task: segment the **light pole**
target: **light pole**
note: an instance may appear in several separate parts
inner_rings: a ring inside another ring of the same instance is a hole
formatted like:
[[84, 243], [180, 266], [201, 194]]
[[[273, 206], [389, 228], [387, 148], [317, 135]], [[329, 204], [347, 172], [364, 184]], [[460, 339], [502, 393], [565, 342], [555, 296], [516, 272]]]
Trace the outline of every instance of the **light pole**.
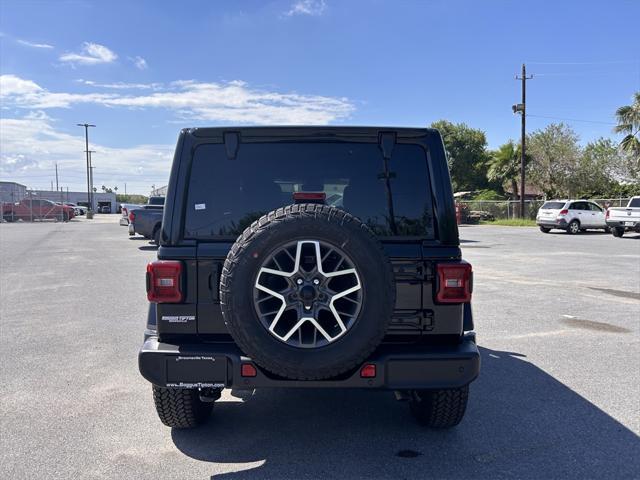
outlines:
[[82, 124], [78, 123], [77, 126], [85, 127], [85, 146], [87, 170], [87, 190], [89, 207], [87, 212], [91, 214], [86, 217], [91, 219], [92, 215], [93, 209], [91, 197], [90, 174], [90, 156], [88, 142], [88, 127], [96, 127], [96, 125], [86, 123]]

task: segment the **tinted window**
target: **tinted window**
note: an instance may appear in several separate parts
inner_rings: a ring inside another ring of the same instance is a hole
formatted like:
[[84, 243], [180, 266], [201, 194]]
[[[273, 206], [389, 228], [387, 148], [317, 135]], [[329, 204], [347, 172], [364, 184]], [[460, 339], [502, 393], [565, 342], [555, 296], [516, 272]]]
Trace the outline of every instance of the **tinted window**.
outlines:
[[633, 198], [629, 203], [628, 207], [630, 207], [635, 208], [640, 207], [640, 197], [636, 197], [638, 198]]
[[157, 197], [150, 197], [148, 201], [148, 204], [151, 205], [164, 205], [165, 201], [165, 197], [155, 196]]
[[541, 209], [561, 209], [565, 206], [565, 202], [556, 202], [552, 201], [550, 202], [546, 202], [542, 205]]
[[588, 203], [587, 206], [588, 206], [590, 210], [597, 212], [602, 212], [603, 210], [600, 206], [594, 203]]
[[587, 209], [585, 206], [584, 202], [575, 202], [571, 204], [569, 208], [571, 210], [583, 210]]
[[[185, 219], [185, 238], [204, 239], [214, 237], [237, 237], [245, 228], [262, 215], [278, 207], [294, 203], [294, 194], [298, 192], [324, 193], [326, 204], [342, 208], [357, 216], [366, 223], [380, 236], [396, 236], [433, 238], [432, 208], [426, 154], [418, 145], [396, 145], [385, 174], [385, 165], [378, 145], [361, 143], [283, 143], [247, 143], [240, 146], [236, 159], [229, 160], [222, 144], [202, 145], [195, 150], [189, 185]], [[389, 194], [394, 215], [392, 220], [389, 205]], [[389, 178], [389, 188], [386, 187], [386, 173]]]

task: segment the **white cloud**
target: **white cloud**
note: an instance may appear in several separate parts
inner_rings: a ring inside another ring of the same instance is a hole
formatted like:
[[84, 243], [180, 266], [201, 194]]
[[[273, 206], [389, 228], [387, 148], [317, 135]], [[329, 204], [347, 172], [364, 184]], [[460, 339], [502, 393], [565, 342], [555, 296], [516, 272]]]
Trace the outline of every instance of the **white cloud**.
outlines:
[[14, 75], [8, 74], [4, 75], [0, 75], [0, 98], [18, 97], [33, 94], [43, 91], [41, 87], [34, 82], [30, 80], [23, 79]]
[[149, 67], [145, 59], [139, 56], [134, 56], [136, 57], [129, 57], [129, 60], [133, 62], [134, 66], [140, 70], [145, 70]]
[[[144, 109], [157, 108], [173, 111], [180, 119], [249, 124], [325, 124], [346, 118], [355, 110], [353, 104], [346, 98], [299, 94], [294, 92], [286, 93], [253, 89], [247, 83], [240, 81], [220, 83], [185, 80], [173, 82], [167, 87], [160, 87], [152, 93], [139, 95], [115, 93], [53, 93], [30, 81], [11, 76], [10, 83], [17, 86], [5, 97], [5, 104], [30, 109], [67, 108], [77, 104], [95, 104], [111, 107], [140, 108]], [[18, 87], [18, 81], [24, 82]]]
[[84, 42], [80, 53], [66, 53], [60, 56], [59, 60], [66, 63], [92, 65], [106, 63], [110, 63], [116, 60], [118, 57], [114, 52], [105, 46], [99, 44], [88, 42]]
[[[86, 164], [82, 153], [85, 148], [83, 130], [78, 128], [78, 135], [61, 132], [55, 128], [55, 121], [43, 112], [34, 111], [21, 118], [0, 118], [0, 141], [2, 148], [0, 155], [0, 176], [5, 180], [14, 180], [32, 187], [48, 186], [50, 179], [54, 178], [55, 164], [59, 164], [60, 178], [63, 185], [69, 185], [70, 190], [86, 188]], [[121, 191], [126, 181], [129, 192], [147, 193], [153, 182], [157, 185], [167, 183], [174, 145], [154, 145], [146, 144], [136, 145], [129, 148], [115, 148], [91, 142], [91, 149], [97, 151], [94, 155], [95, 175], [94, 183], [99, 187], [103, 184], [110, 186], [118, 185]]]
[[148, 90], [157, 90], [161, 89], [163, 85], [160, 83], [128, 83], [124, 82], [106, 83], [100, 83], [90, 80], [81, 79], [77, 79], [76, 82], [81, 84], [98, 88], [114, 89], [119, 90], [135, 89]]
[[54, 47], [53, 45], [42, 43], [36, 43], [25, 40], [19, 39], [17, 39], [16, 42], [22, 45], [34, 48], [43, 49], [53, 49]]
[[292, 4], [289, 10], [284, 14], [287, 16], [305, 15], [314, 16], [319, 16], [323, 14], [326, 10], [326, 4], [325, 0], [298, 0]]

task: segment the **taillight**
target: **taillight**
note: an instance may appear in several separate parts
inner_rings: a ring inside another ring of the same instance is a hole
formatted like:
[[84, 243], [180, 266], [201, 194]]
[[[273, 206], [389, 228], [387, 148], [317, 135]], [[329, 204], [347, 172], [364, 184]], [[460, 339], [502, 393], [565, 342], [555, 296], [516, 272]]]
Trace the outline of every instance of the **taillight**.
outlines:
[[312, 203], [324, 203], [326, 199], [326, 193], [322, 192], [293, 192], [293, 198], [294, 202], [299, 203], [307, 202]]
[[178, 261], [162, 260], [158, 260], [147, 264], [147, 297], [150, 302], [163, 303], [177, 303], [182, 301], [181, 281], [182, 273], [182, 262]]
[[605, 219], [609, 219], [610, 213], [609, 209], [607, 209], [605, 213]]
[[562, 209], [558, 214], [558, 216], [564, 216], [568, 214], [569, 213], [567, 209]]
[[436, 301], [439, 303], [465, 303], [471, 301], [472, 287], [472, 268], [470, 264], [465, 262], [459, 263], [443, 263], [437, 265], [437, 286]]
[[130, 222], [133, 222], [135, 219], [135, 214], [133, 211], [129, 213], [129, 217], [128, 217]]

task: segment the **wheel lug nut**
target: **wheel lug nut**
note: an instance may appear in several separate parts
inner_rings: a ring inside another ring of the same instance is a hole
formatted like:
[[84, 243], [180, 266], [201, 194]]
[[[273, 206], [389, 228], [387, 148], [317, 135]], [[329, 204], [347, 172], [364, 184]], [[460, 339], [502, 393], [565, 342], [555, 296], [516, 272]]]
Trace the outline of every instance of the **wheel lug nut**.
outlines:
[[297, 284], [300, 285], [304, 282], [303, 281], [301, 278], [298, 278], [296, 281]]
[[314, 279], [313, 282], [314, 285], [317, 285], [321, 282], [317, 279]]

